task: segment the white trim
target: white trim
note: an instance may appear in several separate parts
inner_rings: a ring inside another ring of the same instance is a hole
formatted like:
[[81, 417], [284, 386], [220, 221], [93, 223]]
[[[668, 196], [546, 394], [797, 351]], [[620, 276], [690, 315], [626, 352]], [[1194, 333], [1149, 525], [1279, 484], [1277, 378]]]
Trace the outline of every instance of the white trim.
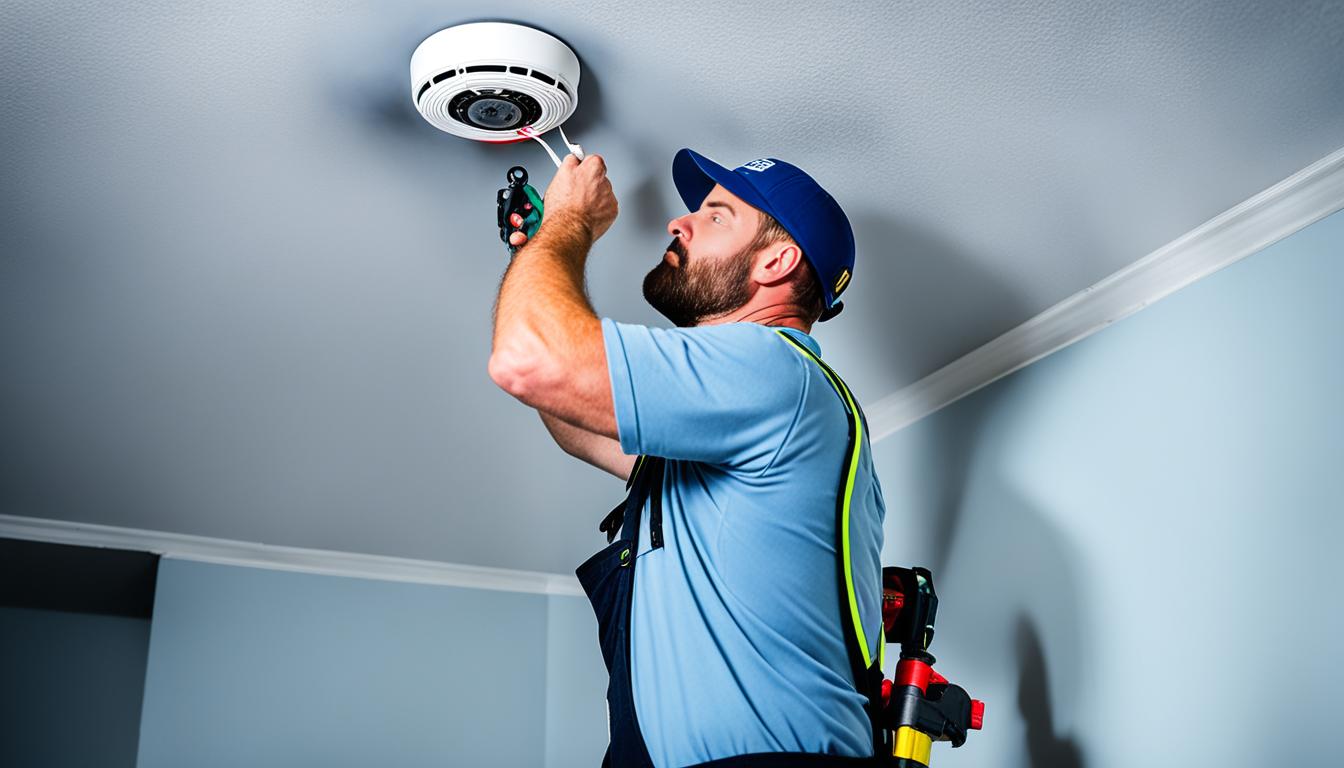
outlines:
[[405, 558], [283, 546], [166, 532], [0, 514], [0, 537], [77, 545], [152, 552], [168, 558], [257, 568], [481, 589], [553, 595], [583, 595], [577, 579], [570, 575], [474, 566]]
[[1339, 210], [1344, 208], [1344, 147], [1212, 219], [1090, 287], [1076, 293], [1038, 315], [918, 381], [875, 402], [868, 410], [871, 441], [878, 441], [952, 403], [1179, 290]]

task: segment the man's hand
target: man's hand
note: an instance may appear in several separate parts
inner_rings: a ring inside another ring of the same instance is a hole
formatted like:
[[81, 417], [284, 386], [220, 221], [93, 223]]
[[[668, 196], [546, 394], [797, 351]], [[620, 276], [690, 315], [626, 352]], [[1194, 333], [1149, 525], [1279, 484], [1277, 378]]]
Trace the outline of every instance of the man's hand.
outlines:
[[[598, 154], [589, 155], [582, 161], [572, 154], [566, 157], [552, 179], [543, 196], [545, 211], [542, 228], [546, 221], [555, 218], [567, 218], [583, 227], [591, 241], [596, 241], [609, 229], [618, 213], [618, 204], [611, 184], [606, 175], [605, 160]], [[510, 235], [510, 245], [520, 246], [527, 242], [527, 236], [520, 231]], [[517, 214], [513, 214], [510, 224], [520, 227], [522, 223]]]

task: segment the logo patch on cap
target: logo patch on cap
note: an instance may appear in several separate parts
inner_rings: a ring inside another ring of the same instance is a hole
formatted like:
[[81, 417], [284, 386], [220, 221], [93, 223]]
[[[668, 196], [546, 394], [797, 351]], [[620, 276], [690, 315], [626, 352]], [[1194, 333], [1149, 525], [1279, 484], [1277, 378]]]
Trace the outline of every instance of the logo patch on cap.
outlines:
[[742, 168], [759, 172], [763, 172], [774, 165], [774, 161], [764, 158], [760, 158], [743, 164]]
[[838, 296], [848, 283], [851, 276], [849, 269], [844, 269], [834, 283], [833, 292], [832, 292], [834, 296]]

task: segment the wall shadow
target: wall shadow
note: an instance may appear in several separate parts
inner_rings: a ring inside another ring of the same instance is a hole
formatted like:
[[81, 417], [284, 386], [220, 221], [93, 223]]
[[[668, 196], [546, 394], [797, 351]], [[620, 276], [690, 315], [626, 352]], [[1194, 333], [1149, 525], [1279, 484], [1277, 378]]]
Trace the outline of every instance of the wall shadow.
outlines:
[[[1022, 312], [1023, 304], [1000, 279], [983, 268], [946, 237], [926, 226], [894, 213], [860, 209], [850, 216], [860, 254], [846, 318], [859, 327], [881, 329], [871, 357], [878, 378], [889, 384], [879, 397], [914, 382], [989, 340], [975, 334], [975, 314], [989, 303], [1001, 308], [995, 314]], [[956, 429], [931, 429], [925, 445], [933, 488], [932, 500], [920, 525], [932, 532], [921, 557], [936, 574], [945, 566], [960, 523], [970, 461], [980, 435], [981, 427], [994, 402], [993, 394], [984, 390], [951, 406], [957, 409]], [[956, 319], [955, 328], [935, 320], [950, 313]], [[959, 299], [960, 313], [944, 306]]]
[[1053, 711], [1049, 693], [1049, 674], [1039, 634], [1034, 623], [1026, 614], [1018, 616], [1016, 635], [1016, 649], [1019, 667], [1018, 706], [1026, 725], [1027, 752], [1033, 768], [1083, 768], [1083, 758], [1079, 747], [1072, 739], [1062, 738], [1055, 732]]
[[[1025, 756], [1035, 768], [1083, 768], [1086, 762], [1080, 743], [1059, 735], [1058, 706], [1077, 706], [1086, 657], [1080, 553], [1060, 526], [1034, 502], [1009, 464], [1016, 431], [1004, 427], [1005, 413], [1023, 401], [1013, 394], [1020, 382], [1006, 380], [966, 398], [931, 427], [929, 443], [941, 468], [930, 492], [937, 504], [928, 510], [929, 550], [942, 601], [940, 614], [961, 658], [970, 655], [991, 672], [1001, 691], [1016, 685], [1018, 711], [1025, 733]], [[988, 702], [987, 728], [1010, 716], [1008, 702]], [[976, 680], [961, 681], [974, 695]], [[1052, 688], [1060, 698], [1051, 699]]]
[[880, 382], [881, 390], [868, 393], [879, 398], [914, 382], [980, 346], [1029, 315], [1029, 305], [984, 262], [973, 257], [955, 242], [955, 233], [946, 233], [900, 212], [853, 206], [848, 211], [858, 250], [853, 283], [845, 293], [846, 313], [840, 321], [850, 332], [862, 335], [866, 359], [873, 368], [868, 378]]
[[[949, 651], [947, 671], [975, 697], [978, 684], [1017, 691], [1017, 715], [1022, 717], [1027, 737], [1023, 756], [1003, 755], [985, 765], [1024, 761], [1039, 768], [1084, 768], [1085, 758], [1079, 743], [1057, 734], [1057, 705], [1049, 693], [1052, 673], [1062, 701], [1074, 703], [1084, 658], [1078, 554], [1065, 532], [1031, 500], [1008, 465], [1017, 431], [1009, 428], [1026, 399], [1019, 396], [1022, 377], [1009, 377], [964, 398], [912, 426], [911, 479], [919, 484], [915, 507], [890, 525], [909, 527], [899, 564], [922, 564], [932, 569], [940, 595], [940, 649]], [[864, 259], [856, 270], [856, 285], [869, 284], [873, 293], [851, 297], [862, 327], [884, 329], [876, 346], [880, 376], [901, 386], [913, 382], [992, 339], [986, 328], [999, 328], [1025, 316], [1031, 309], [995, 274], [960, 250], [950, 237], [898, 215], [869, 210], [851, 217]], [[1014, 716], [1007, 702], [987, 701], [987, 730]], [[979, 678], [958, 679], [958, 668], [980, 665]], [[966, 747], [976, 748], [973, 734]]]

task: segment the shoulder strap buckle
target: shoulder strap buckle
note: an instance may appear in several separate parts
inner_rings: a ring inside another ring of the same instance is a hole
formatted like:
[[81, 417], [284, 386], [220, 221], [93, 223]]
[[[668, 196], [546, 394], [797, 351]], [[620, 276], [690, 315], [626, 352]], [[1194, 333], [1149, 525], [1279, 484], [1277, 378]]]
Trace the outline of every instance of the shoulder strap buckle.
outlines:
[[607, 541], [610, 545], [618, 534], [624, 522], [624, 510], [628, 500], [623, 499], [604, 517], [599, 526], [599, 531], [607, 533]]
[[630, 493], [604, 517], [599, 526], [599, 531], [606, 534], [609, 545], [620, 534], [628, 513], [638, 516], [646, 500], [653, 494], [653, 505], [651, 521], [653, 538], [652, 547], [657, 548], [662, 546], [661, 505], [661, 477], [664, 464], [661, 458], [642, 455], [637, 459], [626, 485]]

